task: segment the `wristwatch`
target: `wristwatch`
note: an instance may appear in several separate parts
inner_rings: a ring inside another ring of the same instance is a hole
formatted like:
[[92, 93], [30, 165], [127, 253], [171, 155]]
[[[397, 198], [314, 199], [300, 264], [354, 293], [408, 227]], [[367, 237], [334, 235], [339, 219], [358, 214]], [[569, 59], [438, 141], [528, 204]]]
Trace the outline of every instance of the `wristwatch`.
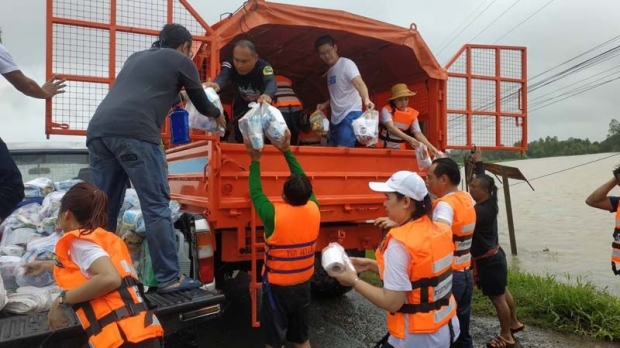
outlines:
[[66, 291], [64, 290], [62, 290], [59, 295], [59, 303], [63, 306], [67, 306], [68, 304], [66, 298]]

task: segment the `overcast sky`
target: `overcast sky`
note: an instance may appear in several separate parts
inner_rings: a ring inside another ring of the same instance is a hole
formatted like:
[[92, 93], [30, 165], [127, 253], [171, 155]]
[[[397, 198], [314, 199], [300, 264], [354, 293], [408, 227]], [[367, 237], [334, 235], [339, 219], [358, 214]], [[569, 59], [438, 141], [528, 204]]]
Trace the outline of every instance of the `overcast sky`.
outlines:
[[[281, 2], [343, 10], [406, 27], [412, 22], [416, 23], [419, 31], [442, 65], [465, 43], [518, 45], [528, 47], [528, 76], [532, 77], [598, 45], [620, 34], [618, 19], [620, 2], [615, 0], [555, 0], [511, 33], [503, 36], [509, 31], [546, 4], [549, 0], [388, 0], [381, 1], [354, 0], [282, 0]], [[601, 140], [605, 138], [610, 118], [620, 118], [620, 79], [542, 109], [529, 112], [529, 141], [555, 134], [561, 139], [575, 137]], [[0, 0], [0, 21], [3, 43], [26, 75], [42, 83], [45, 75], [45, 0], [20, 1]], [[25, 97], [10, 86], [6, 80], [0, 78], [0, 136], [7, 142], [44, 140], [44, 102]], [[530, 99], [567, 87], [563, 92], [568, 91], [577, 81], [602, 73], [587, 82], [600, 78], [609, 79], [620, 76], [620, 70], [604, 71], [619, 66], [620, 58], [616, 57], [530, 94]], [[235, 11], [244, 1], [234, 0], [206, 1], [190, 0], [190, 2], [208, 23], [215, 23], [222, 13]], [[457, 37], [458, 28], [468, 17], [473, 18], [483, 13]], [[599, 53], [620, 44], [618, 40], [592, 53]], [[51, 136], [52, 140], [76, 140], [75, 137]], [[150, 4], [158, 1], [133, 0], [137, 4]], [[567, 68], [585, 58], [584, 57], [562, 67]], [[73, 3], [81, 0], [63, 0]], [[497, 19], [505, 11], [504, 15]]]

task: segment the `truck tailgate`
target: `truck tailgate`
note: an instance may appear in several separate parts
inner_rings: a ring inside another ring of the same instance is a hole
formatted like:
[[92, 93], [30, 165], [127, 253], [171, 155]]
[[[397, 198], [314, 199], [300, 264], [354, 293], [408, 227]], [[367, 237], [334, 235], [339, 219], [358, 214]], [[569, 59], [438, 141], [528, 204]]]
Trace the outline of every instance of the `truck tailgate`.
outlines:
[[[225, 298], [224, 294], [216, 294], [200, 289], [192, 289], [169, 294], [147, 293], [145, 295], [150, 308], [154, 310], [164, 328], [166, 335], [171, 334], [180, 329], [194, 325], [205, 320], [219, 316]], [[85, 342], [86, 338], [76, 316], [72, 314], [70, 326], [52, 333], [47, 326], [47, 312], [24, 315], [6, 315], [0, 318], [0, 347], [9, 347], [13, 348], [24, 347], [38, 347], [43, 343], [45, 347], [78, 347]]]

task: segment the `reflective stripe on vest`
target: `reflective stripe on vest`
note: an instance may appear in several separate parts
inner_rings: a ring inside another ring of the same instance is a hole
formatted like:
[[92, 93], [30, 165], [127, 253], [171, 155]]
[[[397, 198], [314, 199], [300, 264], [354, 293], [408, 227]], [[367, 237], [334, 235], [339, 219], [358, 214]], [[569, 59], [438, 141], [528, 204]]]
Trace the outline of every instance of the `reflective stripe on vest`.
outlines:
[[297, 207], [282, 203], [274, 204], [275, 216], [274, 232], [266, 241], [265, 264], [263, 268], [264, 279], [270, 284], [279, 285], [292, 285], [301, 283], [310, 279], [314, 272], [315, 248], [320, 226], [320, 215], [317, 204], [309, 200], [306, 205]]
[[[384, 254], [392, 239], [401, 243], [406, 249], [412, 261], [408, 270], [412, 288], [407, 294], [406, 303], [395, 313], [388, 313], [387, 318], [388, 330], [392, 336], [404, 339], [407, 333], [434, 333], [456, 315], [456, 306], [451, 292], [452, 288], [452, 271], [453, 251], [452, 232], [447, 228], [431, 222], [429, 218], [425, 216], [416, 220], [390, 230], [382, 243], [375, 253], [380, 275], [383, 280], [385, 264], [391, 260], [384, 260]], [[409, 326], [407, 330], [406, 322]]]
[[274, 100], [272, 104], [275, 107], [284, 107], [288, 106], [302, 108], [301, 102], [296, 95], [292, 87], [292, 81], [284, 76], [278, 75], [276, 77], [277, 84], [277, 88]]
[[471, 264], [471, 256], [470, 251], [474, 229], [475, 229], [476, 215], [472, 198], [467, 192], [459, 191], [440, 198], [434, 202], [434, 206], [441, 201], [448, 203], [452, 207], [453, 211], [452, 231], [453, 235], [454, 249], [453, 270], [464, 270], [469, 268]]
[[612, 253], [611, 258], [612, 270], [616, 275], [620, 275], [620, 204], [617, 209], [616, 216], [616, 227], [613, 236], [614, 240], [612, 243]]
[[[408, 107], [404, 112], [395, 108], [388, 104], [383, 108], [389, 111], [392, 116], [392, 121], [395, 127], [402, 131], [407, 135], [411, 135], [411, 131], [410, 131], [412, 124], [416, 121], [419, 114], [417, 110]], [[383, 142], [382, 147], [387, 147], [392, 148], [396, 147], [405, 148], [404, 140], [388, 131], [384, 124], [380, 124], [379, 140]]]
[[113, 233], [99, 228], [89, 233], [80, 235], [80, 231], [72, 231], [64, 234], [57, 243], [55, 252], [59, 261], [54, 268], [54, 277], [60, 288], [70, 291], [90, 280], [80, 270], [79, 266], [71, 261], [69, 254], [70, 248], [74, 240], [85, 240], [98, 245], [107, 252], [112, 263], [122, 279], [121, 286], [117, 289], [90, 301], [73, 305], [76, 314], [89, 339], [89, 344], [93, 347], [117, 347], [127, 342], [140, 342], [150, 338], [163, 337], [163, 329], [157, 319], [144, 303], [141, 285], [135, 273], [128, 250], [124, 242]]

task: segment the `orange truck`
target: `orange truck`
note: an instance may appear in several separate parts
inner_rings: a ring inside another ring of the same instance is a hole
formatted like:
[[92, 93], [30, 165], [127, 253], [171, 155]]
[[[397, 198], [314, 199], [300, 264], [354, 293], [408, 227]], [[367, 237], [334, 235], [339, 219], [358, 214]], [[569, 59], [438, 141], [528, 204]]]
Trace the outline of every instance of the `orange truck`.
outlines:
[[[324, 65], [315, 50], [314, 39], [327, 33], [337, 41], [339, 54], [355, 61], [377, 107], [385, 106], [392, 85], [401, 82], [417, 93], [410, 101], [410, 106], [420, 111], [419, 121], [427, 138], [441, 150], [466, 150], [475, 144], [485, 149], [525, 151], [527, 142], [527, 86], [526, 49], [522, 47], [466, 45], [443, 67], [438, 63], [419, 33], [415, 24], [405, 28], [341, 11], [250, 0], [235, 12], [211, 26], [202, 19], [186, 0], [161, 0], [158, 6], [144, 10], [131, 2], [112, 0], [67, 5], [65, 1], [47, 0], [47, 75], [58, 74], [68, 80], [67, 92], [46, 103], [46, 134], [83, 135], [95, 108], [113, 83], [123, 61], [133, 52], [148, 48], [164, 24], [175, 22], [186, 26], [194, 36], [194, 58], [204, 82], [218, 75], [221, 59], [230, 56], [233, 41], [247, 37], [254, 42], [261, 57], [271, 63], [275, 72], [289, 77], [303, 104], [310, 107], [328, 99]], [[248, 182], [249, 159], [242, 144], [225, 143], [213, 135], [192, 131], [192, 143], [167, 149], [171, 197], [179, 201], [184, 212], [197, 222], [191, 229], [192, 274], [206, 284], [224, 280], [226, 274], [240, 269], [251, 273], [252, 325], [258, 326], [257, 313], [263, 245], [261, 221], [256, 216], [249, 197]], [[293, 146], [293, 152], [311, 179], [321, 209], [321, 230], [317, 245], [317, 264], [313, 285], [314, 291], [335, 295], [348, 291], [326, 276], [320, 265], [320, 250], [330, 242], [337, 241], [353, 254], [375, 249], [383, 238], [383, 232], [371, 224], [372, 220], [385, 214], [382, 195], [370, 191], [367, 182], [386, 179], [397, 170], [418, 170], [414, 151], [364, 148], [340, 148], [313, 146]], [[287, 165], [277, 149], [268, 145], [262, 152], [262, 178], [264, 191], [273, 202], [280, 201], [282, 185], [289, 174]], [[161, 134], [166, 143], [171, 135], [166, 125]], [[230, 103], [230, 97], [222, 93], [223, 104]]]

